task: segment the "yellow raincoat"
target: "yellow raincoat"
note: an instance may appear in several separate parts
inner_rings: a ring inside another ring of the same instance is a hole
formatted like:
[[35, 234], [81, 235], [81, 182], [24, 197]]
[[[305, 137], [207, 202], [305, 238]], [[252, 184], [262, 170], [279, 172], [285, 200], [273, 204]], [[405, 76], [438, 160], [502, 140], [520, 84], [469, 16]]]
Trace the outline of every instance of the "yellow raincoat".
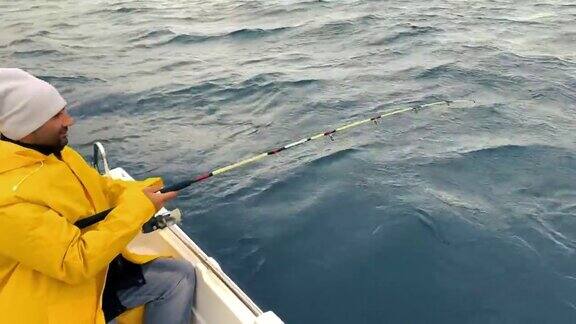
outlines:
[[[149, 179], [143, 182], [115, 181], [102, 176], [87, 164], [79, 154], [67, 146], [62, 152], [62, 161], [53, 155], [46, 156], [38, 152], [4, 141], [0, 141], [0, 322], [29, 324], [104, 323], [104, 317], [101, 308], [103, 287], [108, 263], [121, 252], [129, 260], [136, 263], [148, 262], [155, 257], [136, 256], [128, 253], [123, 249], [139, 231], [141, 227], [154, 213], [154, 206], [142, 191], [143, 187], [159, 183], [160, 179]], [[72, 224], [77, 220], [114, 206], [118, 206], [104, 220], [81, 231]]]

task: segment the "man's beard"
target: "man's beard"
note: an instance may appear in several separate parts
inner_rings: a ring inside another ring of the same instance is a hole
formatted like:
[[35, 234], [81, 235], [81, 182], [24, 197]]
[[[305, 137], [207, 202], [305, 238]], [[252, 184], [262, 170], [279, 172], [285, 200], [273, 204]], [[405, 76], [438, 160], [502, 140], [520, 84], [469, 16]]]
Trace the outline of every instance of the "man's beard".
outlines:
[[67, 136], [68, 128], [67, 128], [60, 132], [59, 131], [57, 138], [54, 139], [54, 141], [51, 141], [52, 143], [46, 145], [53, 148], [55, 152], [60, 152], [68, 143], [68, 138]]
[[54, 153], [58, 152], [58, 153], [62, 151], [66, 146], [68, 144], [68, 140], [69, 139], [66, 138], [62, 139], [57, 143], [53, 145], [51, 145], [49, 146], [53, 148], [52, 149]]
[[67, 136], [63, 137], [61, 137], [59, 141], [59, 142], [56, 147], [60, 149], [61, 150], [67, 145], [69, 141], [68, 140]]
[[38, 146], [43, 147], [47, 150], [52, 153], [58, 154], [65, 148], [68, 143], [68, 141], [67, 137], [60, 137], [59, 135], [58, 139], [53, 140], [55, 141], [50, 141], [50, 143], [45, 143]]

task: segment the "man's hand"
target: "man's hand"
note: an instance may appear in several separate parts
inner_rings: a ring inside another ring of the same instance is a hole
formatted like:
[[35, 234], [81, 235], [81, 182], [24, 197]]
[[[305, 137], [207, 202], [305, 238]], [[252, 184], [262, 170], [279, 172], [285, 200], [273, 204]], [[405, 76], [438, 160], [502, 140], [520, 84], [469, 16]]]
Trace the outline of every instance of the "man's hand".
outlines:
[[160, 210], [164, 205], [168, 201], [173, 200], [177, 195], [176, 191], [164, 193], [159, 193], [163, 186], [152, 186], [143, 189], [144, 194], [148, 197], [155, 207], [156, 211]]

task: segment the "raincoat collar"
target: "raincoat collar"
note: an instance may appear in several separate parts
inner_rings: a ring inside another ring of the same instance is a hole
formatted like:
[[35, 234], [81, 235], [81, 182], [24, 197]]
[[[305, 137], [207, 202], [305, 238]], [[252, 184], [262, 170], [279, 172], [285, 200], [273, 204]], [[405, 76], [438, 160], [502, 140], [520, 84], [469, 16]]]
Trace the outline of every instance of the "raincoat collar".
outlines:
[[31, 144], [23, 143], [19, 141], [16, 141], [6, 137], [2, 134], [0, 134], [0, 140], [9, 142], [26, 148], [32, 149], [45, 155], [48, 155], [53, 154], [60, 159], [61, 155], [61, 150], [64, 148], [56, 148], [51, 146], [43, 145]]

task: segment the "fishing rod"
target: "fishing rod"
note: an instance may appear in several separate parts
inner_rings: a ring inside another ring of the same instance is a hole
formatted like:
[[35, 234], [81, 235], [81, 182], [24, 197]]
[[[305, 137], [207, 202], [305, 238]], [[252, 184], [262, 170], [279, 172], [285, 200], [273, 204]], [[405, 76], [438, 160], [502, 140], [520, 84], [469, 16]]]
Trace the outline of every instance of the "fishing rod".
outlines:
[[[467, 100], [444, 100], [426, 104], [392, 110], [372, 117], [347, 124], [334, 129], [317, 134], [265, 152], [224, 167], [219, 168], [209, 172], [207, 172], [188, 180], [176, 183], [170, 186], [162, 188], [159, 192], [164, 193], [174, 191], [178, 191], [188, 187], [195, 183], [199, 182], [220, 174], [228, 172], [232, 170], [286, 150], [323, 137], [329, 137], [332, 141], [335, 133], [339, 132], [371, 122], [377, 124], [380, 119], [409, 112], [417, 113], [424, 109], [441, 106], [446, 107], [453, 107], [454, 104], [467, 102], [474, 104], [475, 100]], [[114, 209], [111, 208], [77, 221], [75, 225], [80, 228], [84, 228], [94, 224], [104, 219]], [[166, 227], [169, 223], [168, 215], [163, 217], [155, 216], [143, 226], [143, 232], [150, 232], [160, 228]]]

